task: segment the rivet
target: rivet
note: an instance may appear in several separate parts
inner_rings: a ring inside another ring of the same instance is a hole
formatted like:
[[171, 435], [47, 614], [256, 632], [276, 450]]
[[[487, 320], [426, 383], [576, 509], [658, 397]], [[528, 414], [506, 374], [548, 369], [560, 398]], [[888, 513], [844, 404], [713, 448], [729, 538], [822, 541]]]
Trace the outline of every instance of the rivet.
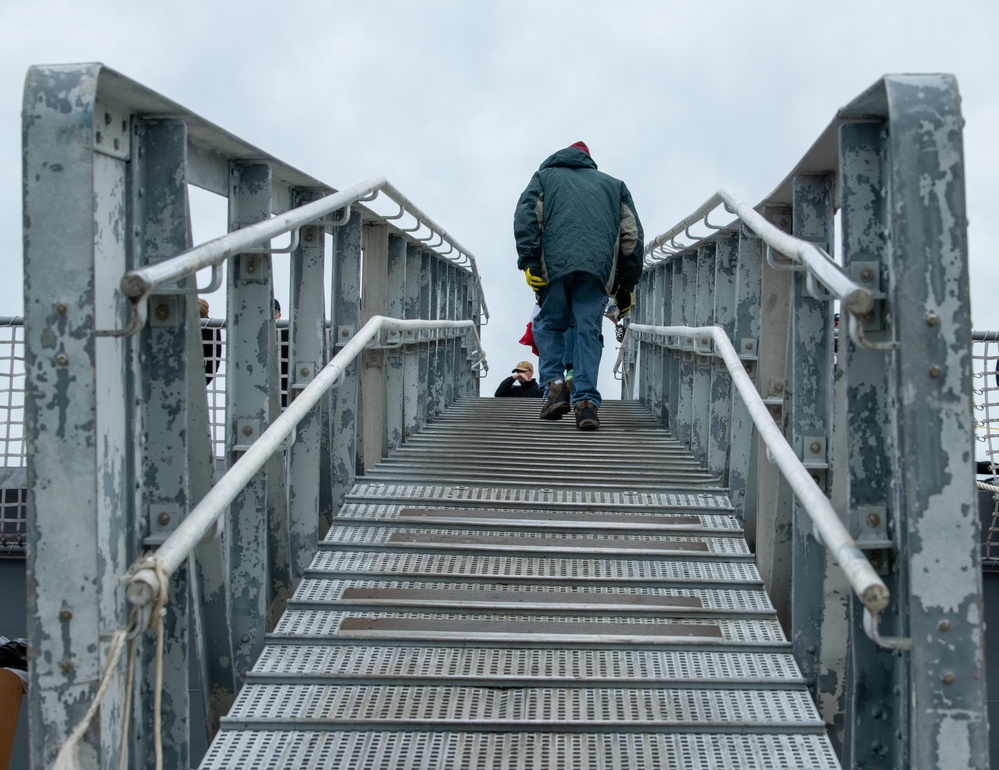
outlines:
[[160, 526], [167, 526], [170, 522], [171, 518], [169, 513], [165, 512], [161, 512], [157, 517], [157, 521]]
[[872, 567], [876, 570], [880, 569], [882, 566], [882, 556], [878, 553], [872, 553], [869, 558], [869, 561]]
[[929, 370], [929, 376], [932, 378], [938, 378], [941, 374], [941, 368], [936, 365], [932, 365]]
[[753, 370], [753, 366], [752, 362], [745, 362], [744, 365], [745, 371], [750, 374]]
[[309, 372], [308, 368], [303, 367], [300, 371], [301, 376], [308, 376]]
[[938, 630], [941, 632], [946, 632], [950, 630], [951, 626], [948, 620], [941, 620], [938, 625]]
[[315, 240], [315, 236], [310, 232], [311, 233], [307, 233], [304, 237], [305, 242], [311, 243]]
[[931, 312], [926, 316], [926, 322], [928, 326], [932, 327], [936, 326], [939, 322], [939, 318], [936, 314]]
[[74, 616], [71, 610], [65, 608], [60, 611], [58, 616], [61, 621], [67, 621], [69, 620]]
[[72, 661], [67, 659], [62, 660], [59, 665], [59, 666], [62, 671], [67, 674], [71, 672], [75, 667]]
[[784, 388], [783, 383], [775, 383], [773, 386], [773, 393], [778, 394], [783, 393]]
[[877, 527], [880, 525], [881, 521], [879, 514], [875, 513], [869, 513], [866, 518], [868, 526], [873, 527]]
[[65, 315], [68, 309], [66, 304], [62, 303], [58, 303], [55, 307], [56, 312], [60, 315]]
[[256, 263], [255, 259], [249, 261], [246, 268], [248, 273], [254, 273], [256, 270]]
[[156, 318], [161, 321], [166, 320], [170, 316], [169, 307], [165, 304], [161, 304], [156, 307], [155, 314]]
[[345, 338], [349, 337], [349, 331], [345, 329], [341, 331], [341, 338]]
[[242, 431], [244, 435], [244, 436], [248, 436], [252, 435], [254, 429], [250, 426], [245, 426]]
[[819, 441], [815, 441], [810, 444], [810, 451], [814, 454], [818, 454], [821, 449], [821, 445]]
[[60, 366], [64, 366], [68, 365], [69, 361], [67, 354], [58, 354], [55, 359], [56, 363]]
[[870, 282], [874, 277], [874, 273], [872, 269], [868, 267], [864, 267], [860, 272], [860, 279], [866, 282]]
[[752, 342], [749, 342], [745, 343], [745, 349], [748, 350], [753, 350], [754, 348], [754, 343]]
[[956, 678], [954, 674], [949, 671], [943, 673], [941, 679], [942, 683], [948, 685], [953, 684]]
[[250, 642], [250, 638], [249, 634], [243, 634], [241, 638], [241, 642], [245, 644]]

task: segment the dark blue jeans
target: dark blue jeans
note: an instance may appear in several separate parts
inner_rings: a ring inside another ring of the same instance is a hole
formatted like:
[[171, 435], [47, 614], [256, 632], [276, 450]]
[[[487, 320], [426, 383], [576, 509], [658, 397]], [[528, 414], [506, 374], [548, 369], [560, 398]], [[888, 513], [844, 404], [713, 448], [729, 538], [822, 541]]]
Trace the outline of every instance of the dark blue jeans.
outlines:
[[550, 283], [539, 291], [540, 311], [534, 319], [533, 328], [535, 342], [539, 351], [539, 380], [547, 395], [547, 387], [552, 381], [563, 378], [565, 358], [565, 332], [571, 322], [575, 329], [575, 348], [572, 352], [574, 372], [572, 404], [588, 399], [598, 406], [602, 403], [597, 387], [597, 378], [602, 349], [601, 328], [606, 299], [603, 285], [596, 276], [585, 272], [574, 272]]

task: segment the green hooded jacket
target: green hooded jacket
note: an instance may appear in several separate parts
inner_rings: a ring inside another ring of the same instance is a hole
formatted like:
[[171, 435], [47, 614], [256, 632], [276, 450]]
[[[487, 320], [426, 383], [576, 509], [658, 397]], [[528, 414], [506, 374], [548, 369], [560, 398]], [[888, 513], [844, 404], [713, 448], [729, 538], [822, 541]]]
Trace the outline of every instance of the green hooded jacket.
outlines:
[[643, 231], [630, 193], [623, 182], [598, 170], [592, 158], [581, 149], [570, 147], [557, 151], [542, 163], [518, 201], [514, 217], [514, 229], [520, 270], [539, 266], [546, 282], [552, 282], [572, 272], [583, 271], [597, 276], [609, 294], [619, 290], [632, 290], [642, 274]]

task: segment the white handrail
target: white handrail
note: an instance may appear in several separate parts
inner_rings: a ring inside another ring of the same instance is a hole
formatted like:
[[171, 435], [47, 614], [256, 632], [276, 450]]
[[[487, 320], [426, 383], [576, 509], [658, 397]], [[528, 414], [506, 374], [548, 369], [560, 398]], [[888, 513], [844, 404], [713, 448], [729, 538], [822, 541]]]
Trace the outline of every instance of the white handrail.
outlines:
[[[758, 212], [727, 189], [721, 188], [692, 214], [669, 230], [649, 241], [645, 248], [646, 266], [651, 266], [660, 261], [652, 256], [654, 252], [663, 248], [665, 243], [698, 222], [704, 220], [711, 211], [722, 203], [770, 247], [800, 264], [837, 299], [841, 301], [844, 309], [855, 317], [863, 317], [874, 308], [874, 297], [870, 291], [856, 282], [820, 248], [814, 244], [788, 234], [768, 221]], [[685, 250], [678, 248], [676, 253]]]
[[630, 335], [638, 334], [683, 337], [697, 340], [712, 339], [714, 350], [700, 352], [722, 358], [735, 386], [768, 450], [770, 458], [779, 469], [812, 522], [818, 538], [843, 570], [852, 588], [865, 607], [875, 618], [890, 602], [889, 590], [851, 536], [826, 496], [813, 479], [773, 419], [728, 337], [721, 327], [656, 326], [633, 323], [628, 326], [614, 369], [616, 374], [622, 364]]
[[[473, 320], [406, 320], [374, 315], [340, 350], [218, 481], [151, 556], [144, 557], [130, 572], [126, 588], [127, 599], [140, 610], [149, 609], [160, 594], [160, 581], [153, 560], [168, 578], [190, 556], [197, 544], [213, 530], [217, 521], [250, 480], [283, 445], [299, 423], [318, 402], [325, 393], [335, 386], [348, 366], [372, 340], [376, 340], [383, 331], [414, 331], [444, 329], [462, 329], [472, 334], [479, 356], [476, 366], [483, 366], [485, 358]], [[149, 624], [140, 622], [137, 628], [144, 629]]]

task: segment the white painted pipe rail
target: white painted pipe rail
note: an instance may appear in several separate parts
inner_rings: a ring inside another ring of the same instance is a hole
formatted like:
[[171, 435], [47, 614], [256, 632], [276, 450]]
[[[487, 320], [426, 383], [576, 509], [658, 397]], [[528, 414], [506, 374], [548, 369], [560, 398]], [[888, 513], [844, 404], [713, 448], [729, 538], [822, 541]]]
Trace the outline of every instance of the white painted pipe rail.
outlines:
[[698, 222], [703, 221], [714, 208], [723, 203], [751, 230], [773, 249], [804, 266], [814, 278], [842, 303], [844, 309], [853, 316], [862, 317], [871, 311], [874, 305], [874, 297], [870, 291], [856, 282], [821, 249], [814, 244], [792, 236], [769, 222], [758, 212], [727, 189], [721, 188], [704, 204], [693, 213], [671, 229], [651, 240], [645, 248], [646, 264], [650, 266], [661, 260], [654, 259], [653, 254], [676, 236]]
[[158, 288], [172, 284], [205, 268], [218, 267], [230, 257], [256, 248], [285, 233], [296, 233], [301, 227], [320, 222], [323, 217], [382, 192], [400, 206], [400, 211], [410, 214], [417, 222], [416, 230], [425, 227], [443, 243], [460, 255], [460, 259], [449, 259], [444, 253], [440, 256], [459, 265], [467, 264], [474, 281], [483, 318], [488, 319], [489, 313], [474, 257], [395, 187], [384, 176], [377, 176], [346, 189], [219, 237], [156, 263], [127, 272], [120, 281], [120, 290], [132, 303], [133, 315], [129, 328], [121, 332], [112, 332], [113, 336], [136, 333], [145, 323], [145, 299]]
[[[828, 499], [812, 478], [772, 417], [724, 330], [717, 326], [695, 327], [671, 326], [656, 326], [633, 323], [628, 326], [615, 367], [615, 373], [620, 369], [631, 334], [691, 338], [698, 353], [721, 357], [735, 386], [768, 450], [770, 458], [780, 471], [811, 520], [817, 537], [844, 571], [852, 588], [866, 608], [875, 618], [890, 602], [890, 594], [886, 586], [851, 536]], [[715, 344], [713, 350], [704, 350], [702, 342], [709, 339]]]
[[[395, 331], [403, 332], [448, 329], [460, 329], [472, 334], [479, 356], [476, 366], [482, 365], [485, 357], [472, 320], [406, 320], [374, 315], [342, 348], [231, 467], [150, 557], [144, 558], [129, 575], [126, 591], [129, 602], [141, 610], [150, 608], [159, 595], [161, 586], [156, 570], [142, 565], [150, 558], [155, 559], [168, 578], [189, 557], [198, 543], [213, 531], [216, 523], [250, 480], [259, 472], [275, 452], [279, 451], [298, 424], [318, 402], [325, 393], [335, 386], [347, 367], [371, 341], [377, 340], [382, 332]], [[140, 630], [146, 628], [148, 623], [140, 622], [136, 627]]]

